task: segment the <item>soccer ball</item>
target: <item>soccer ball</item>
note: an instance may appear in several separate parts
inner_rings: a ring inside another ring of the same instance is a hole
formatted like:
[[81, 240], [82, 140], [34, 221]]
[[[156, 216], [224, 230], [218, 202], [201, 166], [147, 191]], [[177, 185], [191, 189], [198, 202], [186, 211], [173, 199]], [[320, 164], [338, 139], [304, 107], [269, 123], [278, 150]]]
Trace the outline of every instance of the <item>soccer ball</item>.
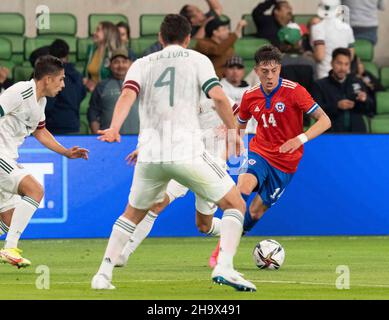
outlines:
[[281, 245], [275, 240], [268, 239], [260, 242], [256, 245], [253, 251], [253, 258], [254, 262], [258, 268], [263, 269], [277, 270], [281, 267], [284, 261], [285, 257], [285, 251]]

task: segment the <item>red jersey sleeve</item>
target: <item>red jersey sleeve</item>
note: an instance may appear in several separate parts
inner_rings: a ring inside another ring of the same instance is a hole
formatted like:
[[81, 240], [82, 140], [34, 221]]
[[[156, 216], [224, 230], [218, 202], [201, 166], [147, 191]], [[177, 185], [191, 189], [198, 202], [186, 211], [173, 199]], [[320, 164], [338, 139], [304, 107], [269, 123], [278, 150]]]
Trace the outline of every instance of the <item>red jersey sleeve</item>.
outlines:
[[308, 115], [314, 112], [319, 106], [316, 102], [304, 87], [300, 85], [298, 85], [294, 91], [295, 92], [294, 99], [295, 102], [298, 108]]
[[242, 98], [242, 99], [241, 103], [239, 107], [239, 111], [238, 118], [237, 118], [239, 123], [244, 124], [248, 122], [251, 118], [252, 116], [249, 110], [249, 106], [247, 96], [247, 94], [245, 93]]

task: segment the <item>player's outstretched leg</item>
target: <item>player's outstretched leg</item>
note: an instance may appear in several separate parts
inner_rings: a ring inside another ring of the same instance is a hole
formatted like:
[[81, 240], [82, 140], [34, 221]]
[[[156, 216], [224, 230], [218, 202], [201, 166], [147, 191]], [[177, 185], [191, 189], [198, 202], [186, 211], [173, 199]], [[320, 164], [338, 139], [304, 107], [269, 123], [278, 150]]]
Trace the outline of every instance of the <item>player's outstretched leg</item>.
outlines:
[[111, 283], [112, 279], [112, 274], [116, 261], [136, 229], [137, 224], [144, 218], [148, 210], [142, 210], [136, 209], [129, 205], [128, 205], [124, 214], [118, 218], [113, 227], [112, 231], [100, 268], [92, 280], [91, 285], [92, 289], [105, 290], [116, 289]]
[[215, 283], [217, 283], [231, 286], [239, 291], [256, 291], [256, 286], [250, 282], [244, 279], [242, 275], [233, 268], [233, 258], [235, 255], [241, 238], [243, 227], [243, 212], [245, 212], [245, 204], [237, 188], [234, 186], [218, 204], [224, 212], [221, 224], [220, 247], [220, 252], [218, 258], [217, 264], [212, 273], [212, 278]]
[[29, 266], [32, 263], [27, 259], [23, 258], [21, 254], [23, 252], [18, 247], [18, 243], [21, 236], [35, 212], [38, 208], [39, 204], [43, 197], [43, 187], [31, 176], [29, 175], [24, 177], [20, 183], [18, 189], [19, 193], [22, 197], [20, 201], [16, 204], [6, 239], [4, 248], [0, 252], [0, 262], [10, 264], [22, 268]]

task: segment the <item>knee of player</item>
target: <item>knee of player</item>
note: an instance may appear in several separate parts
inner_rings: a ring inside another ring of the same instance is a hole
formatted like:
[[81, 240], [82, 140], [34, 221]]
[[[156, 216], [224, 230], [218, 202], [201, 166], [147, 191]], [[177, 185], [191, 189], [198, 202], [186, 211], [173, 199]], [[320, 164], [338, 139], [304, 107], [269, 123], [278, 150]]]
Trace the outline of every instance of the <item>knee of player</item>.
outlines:
[[43, 186], [39, 185], [39, 187], [38, 185], [34, 191], [33, 197], [37, 202], [41, 202], [41, 199], [42, 201], [44, 195], [44, 191]]

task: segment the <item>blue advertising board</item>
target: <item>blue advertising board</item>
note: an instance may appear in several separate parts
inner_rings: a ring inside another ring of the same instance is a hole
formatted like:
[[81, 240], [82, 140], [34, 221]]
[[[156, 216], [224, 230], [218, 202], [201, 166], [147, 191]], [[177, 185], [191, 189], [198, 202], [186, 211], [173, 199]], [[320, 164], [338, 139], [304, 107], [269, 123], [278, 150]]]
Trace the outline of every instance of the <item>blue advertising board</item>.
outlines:
[[[279, 201], [263, 218], [249, 235], [273, 236], [284, 235], [378, 235], [389, 234], [389, 208], [386, 196], [389, 174], [387, 162], [389, 155], [389, 135], [326, 135], [308, 143], [305, 147], [304, 157], [291, 183]], [[45, 197], [24, 234], [24, 238], [85, 238], [108, 237], [114, 222], [126, 206], [134, 168], [126, 164], [125, 158], [137, 145], [137, 136], [122, 136], [122, 142], [117, 144], [109, 144], [98, 141], [95, 136], [70, 136], [56, 138], [67, 147], [78, 145], [90, 150], [90, 160], [69, 160], [46, 149], [33, 138], [27, 139], [20, 152], [20, 161], [45, 187]], [[195, 226], [194, 194], [189, 194], [184, 198], [176, 200], [158, 219], [150, 236], [196, 236], [200, 235]]]

